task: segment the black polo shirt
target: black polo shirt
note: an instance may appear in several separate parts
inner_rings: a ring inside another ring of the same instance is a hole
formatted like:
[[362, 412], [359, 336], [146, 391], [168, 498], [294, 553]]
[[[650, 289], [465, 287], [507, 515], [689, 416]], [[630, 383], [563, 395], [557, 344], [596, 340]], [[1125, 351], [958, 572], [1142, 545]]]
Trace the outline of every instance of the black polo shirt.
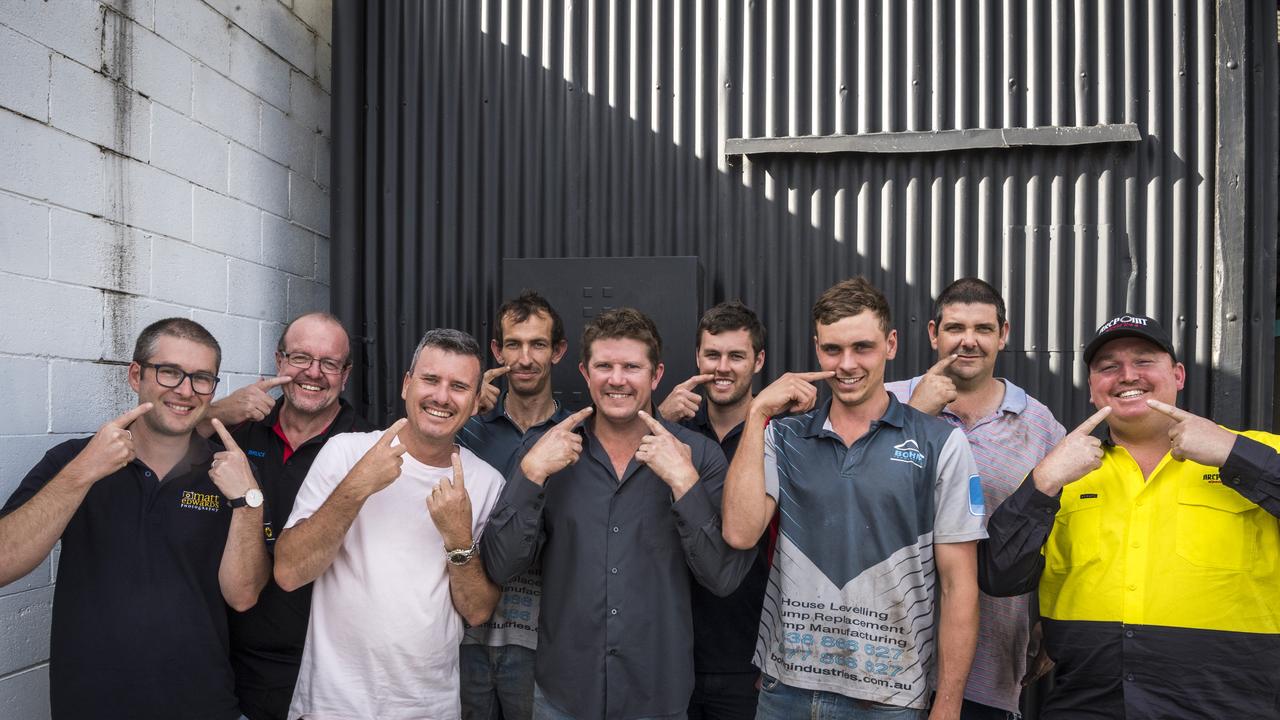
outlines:
[[[758, 673], [752, 661], [756, 644], [764, 595], [769, 575], [768, 549], [769, 535], [766, 531], [757, 544], [755, 559], [737, 590], [725, 597], [719, 597], [698, 583], [691, 583], [694, 644], [694, 667], [696, 673]], [[718, 443], [730, 464], [740, 442], [743, 427], [741, 423], [729, 431], [721, 441], [712, 425], [704, 401], [695, 416], [679, 423]]]
[[[241, 711], [252, 720], [282, 719], [286, 717], [298, 674], [308, 625], [311, 597], [311, 584], [292, 592], [284, 592], [271, 578], [263, 590], [255, 606], [243, 614], [228, 608], [231, 638], [231, 658]], [[298, 491], [319, 451], [329, 438], [340, 433], [369, 431], [373, 427], [341, 398], [339, 414], [325, 431], [294, 449], [285, 461], [286, 442], [275, 430], [282, 402], [262, 421], [243, 423], [232, 431], [233, 437], [255, 467], [264, 495], [264, 535], [270, 551], [289, 517]]]
[[[138, 459], [93, 485], [65, 528], [55, 588], [51, 635], [50, 692], [53, 719], [180, 718], [187, 720], [228, 720], [239, 716], [230, 664], [225, 606], [217, 575], [233, 513], [207, 474], [213, 453], [207, 440], [194, 435], [187, 456], [161, 481]], [[87, 445], [89, 437], [58, 444], [30, 471], [0, 512], [4, 516], [28, 501]]]

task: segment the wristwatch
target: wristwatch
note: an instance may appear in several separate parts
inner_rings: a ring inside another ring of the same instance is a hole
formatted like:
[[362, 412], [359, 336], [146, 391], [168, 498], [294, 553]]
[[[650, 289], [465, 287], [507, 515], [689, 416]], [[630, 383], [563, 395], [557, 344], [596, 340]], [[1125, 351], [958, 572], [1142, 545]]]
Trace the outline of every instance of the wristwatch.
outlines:
[[449, 563], [458, 566], [467, 564], [478, 552], [478, 542], [474, 541], [470, 548], [462, 549], [446, 550], [446, 557]]
[[263, 494], [259, 488], [254, 488], [247, 491], [243, 497], [228, 500], [227, 504], [231, 509], [235, 509], [243, 507], [257, 508], [262, 506], [264, 501]]

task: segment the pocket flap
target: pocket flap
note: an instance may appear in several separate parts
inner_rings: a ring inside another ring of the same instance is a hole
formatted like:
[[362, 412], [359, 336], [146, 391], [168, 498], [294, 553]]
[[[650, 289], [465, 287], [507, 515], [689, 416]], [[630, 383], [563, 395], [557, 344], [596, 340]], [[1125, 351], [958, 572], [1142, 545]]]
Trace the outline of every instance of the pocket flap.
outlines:
[[1219, 484], [1200, 483], [1181, 487], [1178, 492], [1178, 503], [1185, 505], [1193, 505], [1211, 508], [1231, 513], [1239, 513], [1259, 507], [1235, 491]]

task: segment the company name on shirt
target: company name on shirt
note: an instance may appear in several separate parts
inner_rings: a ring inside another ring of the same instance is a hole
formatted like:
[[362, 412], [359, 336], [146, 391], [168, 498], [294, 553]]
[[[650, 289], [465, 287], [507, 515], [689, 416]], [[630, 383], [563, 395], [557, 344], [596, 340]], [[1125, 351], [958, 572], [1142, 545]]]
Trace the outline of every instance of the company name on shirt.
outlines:
[[920, 450], [917, 443], [914, 439], [909, 439], [894, 447], [889, 460], [912, 464], [919, 468], [923, 469], [925, 464], [925, 456]]
[[204, 511], [219, 512], [221, 504], [221, 496], [215, 493], [201, 493], [189, 490], [183, 492], [179, 502], [179, 507], [182, 508]]
[[1220, 484], [1222, 482], [1220, 473], [1205, 473], [1202, 479], [1207, 482], [1213, 484]]

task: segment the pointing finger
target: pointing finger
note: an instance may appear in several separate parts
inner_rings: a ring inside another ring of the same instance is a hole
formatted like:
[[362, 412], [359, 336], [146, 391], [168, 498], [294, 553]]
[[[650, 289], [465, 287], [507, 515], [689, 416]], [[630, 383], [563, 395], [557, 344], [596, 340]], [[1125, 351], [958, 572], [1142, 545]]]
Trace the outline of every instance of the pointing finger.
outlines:
[[809, 382], [813, 382], [834, 377], [836, 373], [833, 371], [816, 371], [812, 372], [808, 372], [796, 373], [794, 376], [802, 380]]
[[557, 425], [557, 428], [569, 431], [574, 429], [591, 415], [594, 409], [591, 405], [574, 413]]
[[685, 381], [677, 385], [676, 388], [687, 390], [691, 390], [697, 386], [711, 381], [715, 378], [714, 374], [700, 374], [691, 377]]
[[291, 376], [283, 375], [275, 377], [263, 379], [256, 384], [261, 390], [268, 390], [292, 382], [293, 378]]
[[1089, 435], [1105, 418], [1111, 414], [1112, 410], [1111, 406], [1104, 406], [1087, 419], [1072, 432], [1079, 435]]
[[451, 462], [453, 471], [452, 484], [459, 489], [464, 489], [464, 471], [459, 452], [455, 452], [451, 454]]
[[119, 428], [125, 428], [141, 416], [150, 411], [153, 407], [153, 402], [145, 402], [121, 415], [109, 423]]
[[498, 378], [503, 376], [510, 372], [512, 368], [511, 366], [501, 366], [485, 371], [483, 378], [483, 382], [487, 384]]
[[1192, 417], [1192, 414], [1176, 407], [1154, 399], [1148, 399], [1146, 402], [1149, 407], [1175, 420], [1180, 421]]
[[224, 447], [229, 451], [236, 452], [240, 451], [239, 447], [225, 427], [219, 419], [215, 418], [210, 421], [222, 442]]
[[664, 428], [658, 421], [645, 411], [641, 410], [638, 414], [655, 436], [671, 435], [671, 433]]
[[392, 441], [409, 422], [407, 418], [400, 418], [385, 431], [379, 440], [379, 444], [385, 447], [391, 447]]
[[926, 374], [936, 375], [941, 374], [959, 357], [958, 354], [952, 354], [943, 358], [936, 363], [928, 370]]

